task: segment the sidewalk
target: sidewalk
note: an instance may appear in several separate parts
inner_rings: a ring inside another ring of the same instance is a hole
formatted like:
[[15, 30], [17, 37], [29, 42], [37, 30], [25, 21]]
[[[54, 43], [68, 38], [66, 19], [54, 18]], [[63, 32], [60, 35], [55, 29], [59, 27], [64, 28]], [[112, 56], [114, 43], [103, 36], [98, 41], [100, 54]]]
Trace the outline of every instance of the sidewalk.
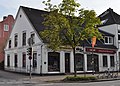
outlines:
[[[47, 82], [51, 82], [63, 80], [65, 77], [70, 76], [75, 76], [73, 75], [57, 75], [43, 76], [34, 76], [34, 74], [30, 80], [28, 76], [28, 78], [25, 78], [25, 80], [29, 80], [35, 82], [39, 82], [43, 83]], [[120, 80], [120, 77], [115, 78], [108, 78], [95, 80], [95, 82], [99, 81], [97, 82], [102, 81], [107, 81]], [[90, 74], [86, 74], [86, 76], [98, 76], [98, 74], [93, 74], [95, 75]], [[77, 76], [84, 76], [84, 74], [77, 74]], [[120, 72], [119, 75], [120, 76]]]

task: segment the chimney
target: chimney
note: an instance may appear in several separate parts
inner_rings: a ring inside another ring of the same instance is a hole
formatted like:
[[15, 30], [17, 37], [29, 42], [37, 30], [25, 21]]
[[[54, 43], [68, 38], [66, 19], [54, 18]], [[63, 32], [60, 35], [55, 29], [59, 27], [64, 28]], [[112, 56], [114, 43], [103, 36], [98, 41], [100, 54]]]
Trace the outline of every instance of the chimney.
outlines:
[[3, 20], [7, 18], [6, 16], [3, 16]]

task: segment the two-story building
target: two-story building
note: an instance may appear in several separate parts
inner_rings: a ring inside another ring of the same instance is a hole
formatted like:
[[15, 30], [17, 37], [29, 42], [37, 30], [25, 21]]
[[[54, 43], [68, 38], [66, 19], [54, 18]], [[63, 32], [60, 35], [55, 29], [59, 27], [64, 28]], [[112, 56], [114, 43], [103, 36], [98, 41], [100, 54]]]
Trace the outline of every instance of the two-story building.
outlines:
[[[73, 73], [74, 71], [74, 61], [73, 52], [71, 48], [65, 47], [64, 49], [54, 52], [51, 49], [47, 48], [47, 44], [49, 44], [43, 39], [42, 39], [39, 33], [45, 29], [44, 25], [42, 23], [44, 19], [42, 15], [46, 13], [46, 11], [44, 11], [36, 9], [20, 6], [20, 7], [17, 14], [15, 23], [13, 29], [11, 33], [5, 49], [5, 62], [4, 67], [5, 65], [5, 70], [18, 72], [22, 72], [29, 73], [30, 67], [30, 62], [29, 58], [27, 54], [27, 50], [29, 47], [27, 41], [31, 36], [33, 40], [32, 50], [33, 49], [32, 57], [31, 62], [32, 60], [32, 73], [39, 74], [44, 74], [63, 73]], [[114, 47], [115, 35], [106, 31], [99, 30], [103, 34], [104, 38], [108, 37], [112, 39], [109, 40], [109, 44], [108, 42], [105, 38], [105, 40], [97, 40], [97, 42], [94, 49], [91, 48], [91, 40], [83, 41], [83, 46], [78, 46], [76, 49], [76, 53], [75, 57], [76, 59], [76, 63], [77, 73], [90, 72], [91, 72], [94, 70], [98, 72], [102, 72], [110, 68], [111, 71], [115, 71], [118, 69], [116, 65], [117, 58], [116, 55], [117, 49], [115, 45]], [[95, 57], [94, 58], [94, 59], [91, 58]]]

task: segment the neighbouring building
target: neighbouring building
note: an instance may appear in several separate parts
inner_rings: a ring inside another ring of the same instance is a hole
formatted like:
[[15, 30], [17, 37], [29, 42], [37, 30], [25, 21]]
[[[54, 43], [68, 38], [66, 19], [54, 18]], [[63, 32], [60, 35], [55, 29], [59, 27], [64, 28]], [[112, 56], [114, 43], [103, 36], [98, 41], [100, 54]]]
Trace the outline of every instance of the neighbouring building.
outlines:
[[10, 34], [14, 23], [14, 19], [12, 15], [7, 15], [9, 16], [4, 16], [2, 21], [0, 21], [0, 67], [3, 67], [4, 57], [4, 50], [5, 46]]
[[[27, 40], [31, 37], [33, 38], [33, 42], [32, 49], [33, 47], [32, 64], [32, 73], [39, 74], [53, 74], [58, 73], [56, 74], [63, 73], [73, 73], [74, 71], [74, 62], [73, 53], [72, 49], [66, 47], [65, 49], [58, 51], [54, 52], [51, 49], [47, 48], [47, 44], [45, 40], [41, 38], [39, 32], [44, 30], [45, 28], [43, 24], [42, 23], [44, 18], [41, 16], [47, 12], [40, 10], [26, 7], [20, 6], [20, 7], [17, 14], [15, 23], [13, 29], [7, 42], [7, 44], [5, 50], [5, 60], [4, 67], [5, 65], [5, 70], [19, 72], [29, 73], [30, 67], [30, 62], [27, 54], [27, 50], [29, 47]], [[77, 73], [90, 72], [94, 71], [99, 72], [103, 72], [109, 68], [110, 68], [111, 71], [117, 71], [118, 69], [116, 63], [118, 60], [117, 54], [116, 53], [118, 49], [115, 43], [116, 39], [115, 40], [116, 35], [107, 31], [101, 30], [100, 31], [105, 39], [99, 40], [98, 39], [94, 49], [91, 48], [91, 40], [83, 41], [83, 46], [80, 46], [76, 47], [76, 53], [75, 57], [76, 59], [76, 63]], [[109, 41], [105, 38], [108, 37], [109, 39]], [[91, 58], [94, 57], [94, 59]], [[94, 66], [93, 64], [94, 62]]]
[[[99, 28], [100, 30], [110, 33], [114, 35], [114, 41], [113, 42], [117, 49], [118, 49], [116, 55], [116, 63], [115, 63], [117, 66], [119, 70], [120, 62], [120, 15], [114, 12], [113, 9], [110, 8], [108, 9], [100, 15], [99, 16], [102, 22], [102, 24]], [[108, 45], [112, 43], [110, 42], [112, 42], [110, 37], [106, 36], [105, 38], [107, 46]]]

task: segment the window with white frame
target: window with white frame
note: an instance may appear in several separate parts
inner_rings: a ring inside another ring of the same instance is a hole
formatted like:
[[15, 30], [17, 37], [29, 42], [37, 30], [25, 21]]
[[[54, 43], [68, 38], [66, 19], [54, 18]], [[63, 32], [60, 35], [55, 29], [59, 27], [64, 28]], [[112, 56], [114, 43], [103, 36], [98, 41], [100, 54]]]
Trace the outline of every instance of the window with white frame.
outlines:
[[25, 46], [26, 44], [26, 33], [27, 32], [23, 31], [22, 36], [22, 46]]
[[114, 56], [110, 56], [110, 63], [111, 67], [115, 67], [115, 61]]
[[35, 44], [35, 33], [31, 33], [32, 43]]
[[113, 37], [107, 36], [105, 36], [104, 39], [104, 43], [107, 44], [113, 44]]
[[16, 53], [14, 56], [14, 67], [18, 67], [18, 58]]
[[37, 67], [37, 52], [33, 52], [33, 68]]
[[4, 24], [4, 31], [9, 31], [9, 25], [8, 24]]
[[10, 67], [10, 55], [8, 53], [7, 58], [7, 67]]
[[9, 48], [11, 48], [11, 38], [9, 41]]
[[103, 57], [103, 67], [108, 67], [108, 63], [107, 56], [105, 54]]
[[22, 67], [24, 67], [25, 69], [26, 65], [26, 53], [24, 52], [22, 56]]
[[18, 43], [18, 34], [15, 34], [14, 39], [14, 47], [17, 47]]

